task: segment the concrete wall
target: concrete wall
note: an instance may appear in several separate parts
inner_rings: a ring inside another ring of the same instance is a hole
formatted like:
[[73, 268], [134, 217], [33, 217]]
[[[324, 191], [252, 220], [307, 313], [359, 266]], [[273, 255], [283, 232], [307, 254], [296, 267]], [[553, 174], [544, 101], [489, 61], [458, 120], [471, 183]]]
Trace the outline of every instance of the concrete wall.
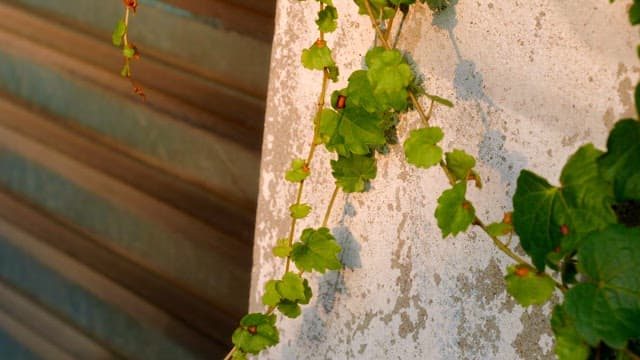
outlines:
[[[424, 73], [429, 91], [455, 101], [455, 109], [437, 108], [433, 122], [445, 130], [444, 148], [449, 151], [457, 147], [477, 156], [485, 188], [470, 193], [480, 218], [487, 222], [500, 220], [504, 211], [510, 210], [518, 172], [525, 167], [556, 180], [567, 157], [585, 141], [604, 148], [607, 131], [616, 119], [632, 112], [632, 89], [640, 72], [635, 55], [636, 32], [628, 25], [624, 0], [612, 5], [604, 0], [563, 1], [551, 0], [503, 1], [490, 0], [460, 1], [435, 19], [425, 6], [420, 6], [407, 20], [399, 46], [409, 51]], [[368, 193], [340, 197], [329, 226], [343, 247], [344, 271], [309, 275], [314, 291], [314, 301], [304, 308], [300, 319], [279, 319], [282, 343], [260, 358], [269, 359], [552, 359], [554, 341], [546, 318], [552, 306], [522, 308], [506, 295], [502, 277], [509, 260], [495, 249], [486, 236], [475, 228], [454, 238], [442, 239], [433, 215], [437, 198], [447, 184], [439, 169], [424, 171], [406, 165], [401, 147], [394, 147], [390, 155], [379, 160], [378, 176]], [[320, 73], [304, 70], [299, 63], [300, 52], [317, 38], [314, 22], [317, 5], [311, 1], [280, 0], [278, 5], [262, 160], [251, 301], [253, 310], [262, 309], [259, 304], [264, 281], [282, 274], [284, 262], [271, 256], [271, 247], [279, 237], [286, 236], [289, 221], [287, 208], [294, 198], [295, 187], [282, 179], [291, 158], [305, 155], [311, 138], [313, 105], [319, 89]], [[327, 37], [343, 76], [336, 88], [344, 86], [347, 74], [363, 65], [362, 57], [374, 40], [368, 20], [357, 15], [352, 0], [333, 0], [340, 12], [339, 30]], [[317, 207], [303, 225], [318, 227], [333, 185], [328, 162], [331, 157], [323, 149], [315, 160], [303, 200]], [[413, 113], [400, 124], [400, 138], [420, 124]]]

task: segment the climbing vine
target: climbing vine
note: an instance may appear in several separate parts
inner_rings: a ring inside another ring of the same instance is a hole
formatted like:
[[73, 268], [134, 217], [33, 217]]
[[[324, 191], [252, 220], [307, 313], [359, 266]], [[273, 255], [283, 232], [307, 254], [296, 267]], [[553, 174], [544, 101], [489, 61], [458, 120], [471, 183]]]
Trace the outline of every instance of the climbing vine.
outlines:
[[125, 10], [124, 17], [118, 21], [112, 35], [112, 41], [113, 45], [122, 48], [123, 65], [120, 72], [120, 75], [130, 80], [133, 88], [133, 92], [138, 95], [144, 100], [146, 100], [146, 96], [142, 87], [132, 79], [132, 60], [140, 60], [140, 54], [134, 43], [130, 41], [128, 36], [130, 17], [135, 16], [138, 5], [138, 0], [122, 0], [124, 5]]
[[[640, 359], [640, 161], [640, 121], [633, 119], [619, 120], [609, 135], [606, 151], [597, 149], [591, 144], [582, 145], [568, 160], [563, 168], [557, 185], [528, 170], [520, 172], [513, 201], [514, 213], [505, 213], [502, 220], [487, 224], [477, 216], [474, 206], [466, 197], [467, 186], [482, 187], [481, 176], [475, 171], [476, 159], [461, 149], [446, 151], [439, 145], [445, 136], [442, 128], [429, 124], [435, 105], [454, 106], [450, 101], [429, 92], [407, 53], [397, 46], [403, 22], [419, 1], [436, 13], [449, 6], [449, 0], [353, 0], [360, 14], [369, 18], [377, 41], [364, 57], [365, 67], [350, 74], [345, 88], [329, 92], [329, 84], [338, 80], [339, 70], [324, 34], [336, 31], [339, 12], [331, 0], [308, 0], [318, 6], [316, 23], [318, 34], [301, 53], [301, 63], [307, 69], [322, 73], [315, 113], [308, 123], [313, 129], [306, 157], [292, 159], [283, 177], [296, 188], [295, 201], [289, 206], [290, 224], [287, 234], [274, 240], [273, 255], [284, 260], [284, 270], [280, 277], [267, 281], [261, 298], [266, 310], [244, 316], [231, 336], [234, 346], [225, 359], [245, 360], [249, 354], [257, 354], [279, 342], [277, 314], [294, 319], [301, 315], [301, 306], [310, 303], [313, 292], [305, 275], [341, 269], [339, 255], [342, 249], [327, 226], [338, 193], [366, 192], [368, 183], [377, 176], [377, 158], [388, 153], [390, 147], [400, 143], [396, 128], [408, 112], [416, 111], [420, 119], [420, 127], [410, 130], [402, 144], [406, 161], [418, 168], [439, 167], [451, 186], [438, 197], [435, 216], [443, 237], [454, 236], [474, 226], [482, 229], [497, 248], [515, 262], [507, 268], [505, 279], [508, 293], [522, 306], [540, 305], [551, 300], [554, 293], [561, 295], [550, 320], [556, 339], [556, 353], [560, 359]], [[334, 156], [329, 165], [336, 186], [328, 194], [322, 224], [297, 231], [297, 223], [319, 207], [304, 202], [305, 182], [311, 175], [327, 171], [312, 162], [319, 145]], [[131, 79], [131, 60], [138, 57], [137, 48], [127, 39], [129, 12], [136, 13], [136, 0], [124, 0], [126, 12], [113, 34], [113, 44], [122, 47], [124, 64], [121, 75]], [[633, 25], [640, 23], [640, 0], [634, 0], [628, 14]], [[515, 233], [529, 260], [519, 255], [511, 241]], [[635, 91], [636, 106], [640, 115], [640, 84]]]

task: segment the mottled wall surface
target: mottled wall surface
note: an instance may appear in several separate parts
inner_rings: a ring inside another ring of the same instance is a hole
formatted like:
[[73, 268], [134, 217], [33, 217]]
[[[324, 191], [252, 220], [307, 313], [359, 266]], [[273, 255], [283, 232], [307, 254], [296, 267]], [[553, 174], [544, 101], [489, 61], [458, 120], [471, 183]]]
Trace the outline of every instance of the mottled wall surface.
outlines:
[[[616, 119], [632, 112], [632, 88], [640, 72], [635, 55], [637, 33], [627, 24], [625, 2], [534, 0], [521, 1], [463, 0], [435, 18], [424, 5], [408, 17], [398, 46], [411, 52], [426, 80], [427, 91], [454, 100], [454, 109], [438, 107], [432, 123], [446, 131], [442, 145], [448, 152], [457, 147], [475, 155], [485, 184], [483, 190], [469, 189], [480, 218], [487, 222], [500, 220], [504, 211], [510, 210], [518, 172], [524, 167], [556, 180], [567, 157], [586, 141], [604, 148], [607, 131]], [[397, 146], [378, 162], [378, 175], [367, 194], [340, 195], [329, 226], [343, 247], [344, 271], [310, 275], [315, 297], [297, 320], [280, 319], [282, 343], [261, 358], [286, 359], [552, 359], [553, 341], [547, 319], [551, 306], [522, 308], [506, 295], [502, 277], [509, 260], [494, 248], [488, 237], [476, 229], [442, 240], [433, 215], [438, 195], [448, 186], [440, 170], [419, 170], [407, 165], [401, 148]], [[288, 233], [288, 205], [293, 202], [295, 187], [282, 179], [292, 157], [305, 157], [311, 136], [313, 112], [322, 74], [302, 69], [299, 59], [302, 48], [310, 46], [317, 36], [314, 25], [316, 4], [310, 1], [280, 0], [278, 6], [263, 149], [251, 303], [254, 310], [263, 308], [259, 305], [264, 281], [282, 274], [284, 264], [270, 254], [274, 242]], [[352, 0], [333, 0], [340, 12], [339, 29], [327, 37], [343, 76], [339, 84], [332, 84], [332, 89], [343, 87], [348, 73], [363, 66], [362, 57], [373, 43], [374, 35], [368, 20], [357, 15]], [[313, 163], [303, 200], [315, 206], [313, 214], [299, 228], [319, 225], [333, 185], [328, 162], [332, 156], [322, 149]], [[415, 113], [404, 118], [399, 130], [401, 141], [419, 122]]]

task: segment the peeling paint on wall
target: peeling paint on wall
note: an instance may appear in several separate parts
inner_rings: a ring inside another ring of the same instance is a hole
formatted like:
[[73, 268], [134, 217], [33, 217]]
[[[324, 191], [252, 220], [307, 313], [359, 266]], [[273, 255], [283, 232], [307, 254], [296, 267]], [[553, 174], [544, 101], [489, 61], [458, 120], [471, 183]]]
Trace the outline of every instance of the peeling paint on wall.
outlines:
[[[498, 2], [479, 0], [454, 2], [453, 7], [434, 18], [424, 5], [407, 18], [399, 46], [411, 52], [430, 92], [454, 100], [455, 108], [436, 108], [433, 122], [445, 131], [445, 148], [460, 148], [479, 157], [478, 169], [485, 183], [483, 190], [469, 189], [479, 216], [488, 222], [501, 220], [503, 211], [509, 211], [518, 173], [525, 167], [555, 180], [566, 158], [585, 141], [603, 148], [608, 128], [631, 108], [632, 86], [638, 78], [634, 45], [638, 37], [627, 23], [624, 5], [600, 0], [587, 0], [577, 3], [540, 0]], [[402, 149], [397, 146], [378, 163], [378, 176], [368, 193], [340, 197], [329, 226], [343, 247], [343, 271], [310, 276], [315, 298], [298, 319], [280, 321], [282, 343], [260, 357], [270, 359], [552, 359], [553, 340], [547, 318], [552, 305], [523, 309], [506, 295], [502, 277], [509, 262], [483, 234], [474, 230], [443, 240], [433, 217], [437, 197], [448, 186], [438, 171], [417, 170], [405, 163]], [[281, 0], [278, 4], [263, 151], [251, 301], [253, 310], [261, 309], [260, 294], [266, 280], [282, 272], [283, 263], [271, 255], [271, 246], [288, 231], [288, 205], [293, 201], [295, 188], [281, 179], [292, 158], [303, 156], [311, 138], [311, 122], [321, 74], [303, 70], [299, 63], [300, 51], [315, 42], [315, 6], [292, 0]], [[369, 21], [357, 15], [351, 0], [333, 0], [340, 12], [339, 29], [326, 37], [344, 76], [363, 66], [362, 57], [374, 41]], [[319, 151], [302, 201], [316, 205], [311, 215], [297, 229], [319, 224], [333, 186], [328, 163], [332, 155]], [[408, 115], [398, 128], [401, 142], [418, 123], [416, 115]], [[345, 78], [331, 88], [343, 88]]]

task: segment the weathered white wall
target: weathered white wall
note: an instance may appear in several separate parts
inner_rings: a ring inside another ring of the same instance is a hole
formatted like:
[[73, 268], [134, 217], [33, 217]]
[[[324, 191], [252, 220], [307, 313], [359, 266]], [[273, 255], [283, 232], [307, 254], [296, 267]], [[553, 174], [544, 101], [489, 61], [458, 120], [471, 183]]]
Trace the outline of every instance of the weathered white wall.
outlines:
[[[428, 91], [455, 100], [455, 109], [438, 108], [433, 123], [445, 129], [444, 149], [461, 148], [477, 156], [485, 187], [470, 194], [480, 218], [487, 222], [500, 220], [503, 211], [509, 210], [518, 172], [525, 167], [556, 180], [567, 156], [585, 141], [604, 147], [607, 130], [618, 117], [632, 113], [632, 89], [640, 71], [634, 53], [638, 36], [627, 22], [624, 0], [610, 6], [606, 0], [507, 0], [463, 0], [436, 18], [423, 5], [407, 19], [400, 47], [409, 51], [426, 76]], [[506, 295], [501, 274], [510, 261], [495, 249], [489, 239], [476, 229], [455, 238], [442, 239], [433, 216], [437, 197], [447, 184], [440, 170], [417, 170], [405, 163], [401, 147], [395, 147], [390, 155], [380, 159], [378, 176], [368, 193], [340, 197], [330, 226], [344, 248], [345, 271], [311, 276], [315, 298], [298, 320], [280, 319], [282, 343], [261, 357], [273, 359], [539, 359], [552, 357], [553, 342], [546, 316], [551, 306], [522, 309]], [[320, 73], [302, 69], [299, 59], [302, 48], [310, 46], [317, 36], [314, 21], [317, 7], [314, 1], [281, 0], [278, 4], [263, 152], [254, 264], [252, 310], [263, 309], [259, 304], [264, 281], [282, 274], [283, 262], [271, 256], [271, 248], [277, 238], [286, 236], [289, 222], [288, 207], [293, 200], [295, 187], [282, 179], [292, 157], [304, 157], [308, 148], [315, 100], [319, 90]], [[352, 0], [333, 0], [340, 12], [339, 31], [326, 37], [344, 76], [334, 88], [343, 87], [347, 74], [363, 65], [362, 57], [373, 42], [373, 32], [367, 19], [357, 15]], [[312, 165], [313, 176], [309, 179], [303, 199], [317, 207], [303, 225], [318, 227], [333, 185], [328, 164], [330, 157], [323, 149]], [[399, 127], [401, 139], [419, 122], [414, 113]]]

